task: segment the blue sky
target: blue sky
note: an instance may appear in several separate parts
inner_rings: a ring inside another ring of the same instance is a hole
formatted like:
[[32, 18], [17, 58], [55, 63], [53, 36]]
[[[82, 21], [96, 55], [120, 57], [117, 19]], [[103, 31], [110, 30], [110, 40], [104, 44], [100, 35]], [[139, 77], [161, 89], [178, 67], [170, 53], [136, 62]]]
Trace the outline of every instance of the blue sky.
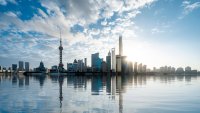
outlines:
[[195, 69], [200, 69], [200, 64], [199, 60], [200, 56], [200, 45], [199, 47], [200, 39], [200, 0], [111, 0], [89, 0], [85, 1], [81, 0], [0, 0], [0, 65], [5, 66], [9, 66], [13, 63], [18, 63], [18, 60], [29, 61], [32, 67], [38, 66], [41, 59], [45, 64], [47, 68], [55, 64], [58, 64], [58, 56], [59, 32], [58, 25], [61, 29], [62, 33], [64, 51], [63, 52], [63, 60], [65, 67], [67, 62], [72, 62], [75, 58], [78, 59], [88, 58], [88, 64], [90, 64], [91, 53], [99, 52], [101, 57], [105, 59], [105, 57], [110, 49], [114, 47], [118, 50], [118, 39], [119, 35], [123, 35], [124, 54], [128, 56], [129, 60], [145, 64], [151, 68], [154, 66], [158, 67], [166, 65], [170, 66], [179, 67], [191, 66]]

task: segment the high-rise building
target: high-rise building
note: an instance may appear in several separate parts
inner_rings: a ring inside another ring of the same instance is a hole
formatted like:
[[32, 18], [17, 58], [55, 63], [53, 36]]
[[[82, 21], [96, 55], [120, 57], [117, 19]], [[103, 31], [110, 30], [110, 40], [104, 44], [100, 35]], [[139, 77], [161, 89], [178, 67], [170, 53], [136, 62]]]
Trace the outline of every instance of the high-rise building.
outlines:
[[120, 55], [116, 55], [116, 72], [121, 72], [122, 68], [121, 62], [122, 64], [121, 56]]
[[67, 63], [67, 71], [70, 72], [74, 72], [73, 63]]
[[29, 71], [29, 62], [25, 62], [25, 71]]
[[24, 71], [24, 62], [23, 61], [19, 61], [19, 69], [17, 70], [21, 71]]
[[112, 64], [112, 71], [115, 72], [116, 70], [116, 61], [115, 48], [112, 48], [112, 60], [111, 58]]
[[176, 73], [179, 74], [183, 74], [184, 73], [184, 69], [182, 67], [178, 67], [180, 68], [177, 68]]
[[125, 56], [121, 56], [121, 71], [124, 73], [128, 73], [129, 69], [129, 65], [127, 61], [127, 57]]
[[138, 66], [138, 73], [142, 73], [142, 64], [141, 62]]
[[85, 67], [87, 67], [87, 58], [84, 58]]
[[122, 40], [122, 36], [119, 36], [119, 55], [122, 56], [123, 54], [123, 47]]
[[13, 71], [17, 71], [17, 64], [12, 64], [12, 69]]
[[146, 72], [147, 68], [146, 70], [147, 66], [145, 65], [143, 65], [142, 68], [142, 72], [145, 73], [146, 73]]
[[185, 66], [185, 74], [187, 74], [191, 73], [191, 67], [187, 66], [186, 68]]
[[94, 53], [96, 54], [92, 54], [91, 57], [91, 67], [93, 67], [93, 69], [96, 65], [96, 61], [97, 61], [99, 57], [99, 53]]
[[94, 53], [96, 54], [92, 54], [91, 57], [91, 64], [93, 71], [100, 71], [101, 67], [101, 66], [103, 59], [99, 58], [99, 53]]
[[41, 60], [39, 67], [35, 69], [37, 70], [34, 71], [39, 72], [44, 72], [45, 74], [46, 70], [46, 67], [45, 69], [44, 64]]
[[106, 60], [108, 72], [111, 70], [111, 54], [109, 50], [108, 55], [107, 57], [106, 55]]
[[2, 66], [0, 66], [0, 72], [2, 72]]
[[82, 72], [83, 70], [84, 65], [83, 60], [78, 60], [78, 66], [77, 67], [79, 72]]
[[73, 69], [76, 73], [78, 70], [78, 63], [76, 59], [75, 59], [73, 63]]
[[102, 73], [103, 72], [107, 72], [107, 63], [104, 61], [102, 61], [101, 68]]
[[62, 43], [61, 34], [61, 30], [60, 32], [60, 40], [59, 53], [60, 57], [59, 60], [59, 67], [58, 68], [60, 72], [64, 71], [63, 65], [64, 66], [62, 62], [62, 49], [63, 51]]
[[84, 67], [83, 71], [86, 72], [87, 70], [87, 58], [84, 58]]
[[135, 62], [134, 67], [134, 73], [138, 73], [137, 64], [137, 62]]

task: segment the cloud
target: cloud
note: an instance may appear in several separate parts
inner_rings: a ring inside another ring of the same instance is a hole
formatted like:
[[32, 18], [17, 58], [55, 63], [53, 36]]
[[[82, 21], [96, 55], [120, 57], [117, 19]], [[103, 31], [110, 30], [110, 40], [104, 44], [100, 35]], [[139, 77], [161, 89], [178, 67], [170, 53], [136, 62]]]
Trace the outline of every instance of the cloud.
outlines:
[[0, 0], [0, 5], [7, 5], [9, 3], [17, 4], [15, 0]]
[[154, 27], [151, 31], [152, 34], [162, 33], [166, 31], [164, 31], [159, 29], [155, 27], [155, 29]]
[[[142, 8], [147, 6], [154, 2], [154, 0], [139, 0], [135, 1], [129, 0], [121, 1], [123, 0], [97, 0], [89, 0], [85, 1], [81, 0], [70, 0], [66, 1], [56, 0], [55, 1], [43, 0], [41, 3], [41, 7], [37, 7], [33, 10], [36, 12], [29, 20], [22, 20], [19, 16], [25, 14], [20, 11], [20, 15], [12, 11], [4, 12], [0, 13], [0, 34], [7, 34], [1, 37], [0, 46], [4, 50], [0, 50], [1, 57], [15, 57], [27, 59], [34, 61], [43, 60], [47, 62], [48, 67], [59, 62], [56, 60], [58, 57], [58, 45], [59, 33], [58, 26], [61, 27], [63, 42], [64, 49], [63, 54], [64, 64], [73, 61], [74, 58], [83, 58], [85, 57], [90, 58], [91, 53], [100, 52], [104, 57], [111, 48], [116, 47], [116, 43], [118, 39], [119, 34], [123, 34], [124, 37], [131, 38], [137, 37], [135, 31], [138, 29], [134, 22], [134, 18], [142, 12], [138, 11]], [[71, 28], [75, 25], [79, 25], [83, 28], [83, 32], [72, 33]], [[93, 24], [97, 27], [91, 26]], [[22, 5], [19, 2], [18, 5]], [[2, 43], [7, 43], [6, 45]]]
[[190, 1], [183, 1], [181, 7], [182, 5], [183, 9], [182, 16], [179, 17], [179, 19], [182, 19], [183, 18], [194, 10], [200, 8], [200, 2], [191, 3]]

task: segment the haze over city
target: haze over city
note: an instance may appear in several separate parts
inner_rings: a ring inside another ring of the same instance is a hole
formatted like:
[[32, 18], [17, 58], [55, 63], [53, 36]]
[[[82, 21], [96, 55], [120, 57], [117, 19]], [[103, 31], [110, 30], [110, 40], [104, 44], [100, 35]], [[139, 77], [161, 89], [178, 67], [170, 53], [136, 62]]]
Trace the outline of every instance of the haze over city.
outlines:
[[[200, 55], [199, 50], [200, 34], [200, 21], [198, 20], [200, 16], [200, 2], [197, 0], [154, 0], [124, 1], [105, 1], [101, 0], [95, 1], [81, 1], [77, 0], [61, 1], [51, 1], [47, 0], [39, 1], [27, 1], [23, 0], [18, 2], [14, 0], [0, 0], [0, 65], [9, 66], [13, 63], [18, 63], [19, 60], [28, 61], [30, 62], [31, 67], [37, 67], [41, 60], [44, 62], [46, 67], [50, 67], [55, 64], [58, 64], [58, 58], [59, 32], [58, 25], [61, 29], [63, 42], [63, 63], [66, 69], [67, 62], [73, 62], [74, 59], [81, 59], [85, 58], [90, 59], [92, 53], [99, 52], [101, 57], [105, 58], [109, 50], [113, 47], [118, 48], [118, 41], [119, 35], [123, 35], [123, 45], [124, 55], [128, 56], [128, 60], [135, 62], [135, 61], [143, 63], [151, 68], [154, 66], [158, 67], [166, 65], [177, 67], [182, 67], [191, 66], [192, 68], [200, 70], [200, 64], [199, 59]], [[88, 61], [89, 66], [91, 61], [89, 59]]]

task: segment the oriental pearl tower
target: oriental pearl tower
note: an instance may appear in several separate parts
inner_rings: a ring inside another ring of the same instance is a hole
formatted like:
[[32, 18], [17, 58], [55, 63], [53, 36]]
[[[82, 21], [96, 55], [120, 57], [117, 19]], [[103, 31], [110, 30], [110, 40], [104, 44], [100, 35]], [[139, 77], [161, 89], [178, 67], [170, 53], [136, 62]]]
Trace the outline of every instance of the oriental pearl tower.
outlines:
[[63, 49], [62, 44], [61, 33], [61, 29], [60, 32], [60, 41], [59, 52], [60, 58], [59, 59], [60, 63], [59, 61], [59, 68], [58, 66], [59, 72], [63, 72], [64, 68], [62, 67], [64, 66], [62, 62], [62, 51]]

